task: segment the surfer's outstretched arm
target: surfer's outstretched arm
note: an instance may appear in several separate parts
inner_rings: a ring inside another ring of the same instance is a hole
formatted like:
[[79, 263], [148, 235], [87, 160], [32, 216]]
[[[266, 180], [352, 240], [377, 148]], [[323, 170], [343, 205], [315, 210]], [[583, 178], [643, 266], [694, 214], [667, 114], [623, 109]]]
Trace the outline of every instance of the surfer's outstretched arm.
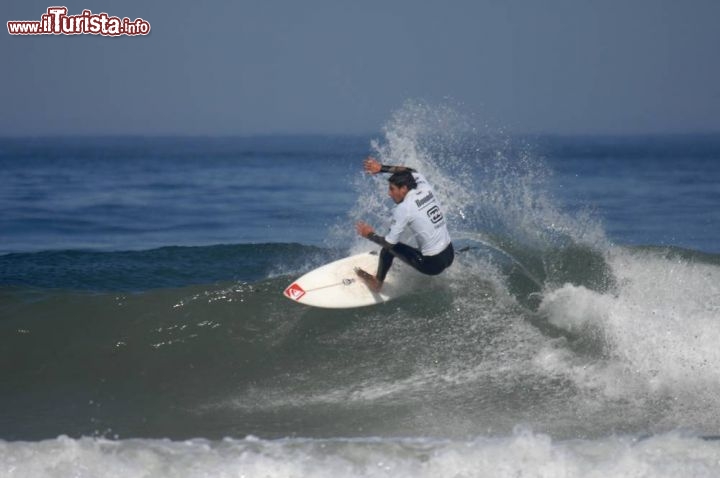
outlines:
[[364, 162], [364, 170], [370, 174], [387, 173], [396, 173], [405, 171], [414, 172], [415, 170], [411, 168], [404, 166], [393, 166], [383, 165], [374, 158], [369, 156]]

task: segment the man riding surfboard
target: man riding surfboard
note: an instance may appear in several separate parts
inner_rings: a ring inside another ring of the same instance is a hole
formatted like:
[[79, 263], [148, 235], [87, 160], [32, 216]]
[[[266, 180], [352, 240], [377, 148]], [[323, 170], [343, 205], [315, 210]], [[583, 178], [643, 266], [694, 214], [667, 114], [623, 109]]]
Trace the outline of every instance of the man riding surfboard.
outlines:
[[[362, 221], [356, 223], [357, 233], [382, 247], [379, 258], [377, 272], [373, 275], [359, 268], [355, 269], [357, 274], [374, 292], [379, 291], [390, 267], [396, 257], [422, 273], [429, 275], [438, 275], [453, 263], [454, 251], [442, 208], [432, 188], [423, 176], [413, 169], [403, 166], [384, 166], [371, 156], [364, 161], [364, 169], [368, 174], [390, 173], [388, 193], [395, 203], [390, 231], [384, 237], [376, 234], [373, 227]], [[398, 241], [401, 235], [406, 229], [410, 230], [417, 240], [418, 249]]]

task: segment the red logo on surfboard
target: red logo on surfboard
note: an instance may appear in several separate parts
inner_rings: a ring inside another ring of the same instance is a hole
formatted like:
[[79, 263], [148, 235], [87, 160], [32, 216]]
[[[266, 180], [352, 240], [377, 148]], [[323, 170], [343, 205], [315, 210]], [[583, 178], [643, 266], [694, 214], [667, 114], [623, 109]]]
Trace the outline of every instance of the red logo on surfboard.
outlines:
[[298, 284], [294, 283], [285, 289], [284, 294], [290, 299], [298, 301], [301, 297], [305, 295], [305, 292]]

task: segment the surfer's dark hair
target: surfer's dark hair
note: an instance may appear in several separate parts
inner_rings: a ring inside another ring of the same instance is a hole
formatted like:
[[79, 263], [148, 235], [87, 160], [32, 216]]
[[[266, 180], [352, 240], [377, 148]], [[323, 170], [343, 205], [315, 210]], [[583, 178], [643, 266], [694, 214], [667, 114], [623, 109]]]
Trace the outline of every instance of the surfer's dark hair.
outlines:
[[414, 177], [413, 178], [412, 172], [408, 170], [397, 172], [391, 175], [388, 180], [389, 182], [399, 188], [405, 186], [410, 190], [416, 188], [417, 184]]

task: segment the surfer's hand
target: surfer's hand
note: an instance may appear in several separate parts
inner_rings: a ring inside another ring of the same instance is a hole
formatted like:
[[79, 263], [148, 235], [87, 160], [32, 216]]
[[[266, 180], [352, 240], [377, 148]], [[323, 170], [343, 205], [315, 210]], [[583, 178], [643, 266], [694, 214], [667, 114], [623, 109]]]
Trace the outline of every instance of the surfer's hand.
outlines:
[[374, 158], [370, 156], [364, 161], [364, 169], [367, 173], [372, 174], [376, 174], [380, 172], [382, 165]]
[[363, 237], [367, 237], [374, 232], [374, 231], [373, 227], [368, 224], [361, 221], [360, 221], [356, 223], [356, 232]]

